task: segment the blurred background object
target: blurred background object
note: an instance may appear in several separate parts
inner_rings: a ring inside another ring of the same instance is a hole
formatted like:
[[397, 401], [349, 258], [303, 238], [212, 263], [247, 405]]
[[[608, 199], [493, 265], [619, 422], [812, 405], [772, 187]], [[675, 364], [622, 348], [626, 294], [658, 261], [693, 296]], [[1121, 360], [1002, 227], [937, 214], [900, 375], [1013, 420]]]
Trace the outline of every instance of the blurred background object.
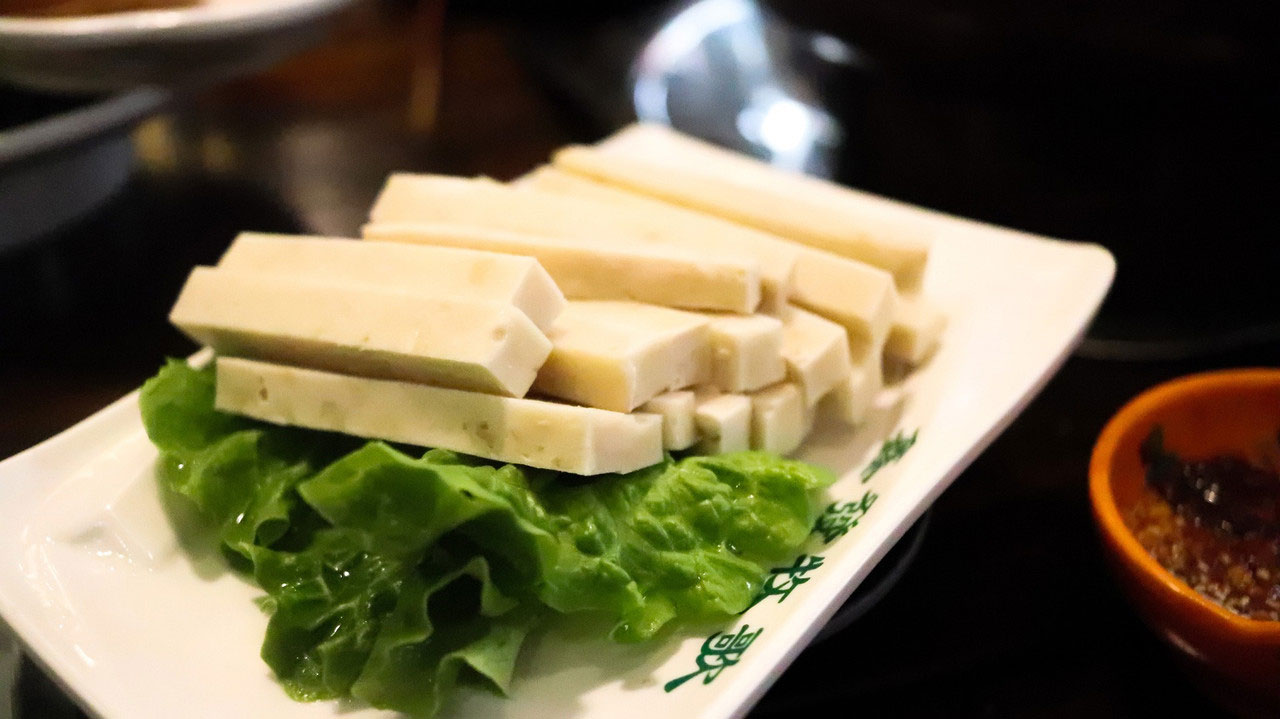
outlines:
[[0, 1], [0, 79], [31, 89], [62, 93], [100, 93], [130, 90], [142, 85], [189, 86], [220, 81], [244, 73], [262, 70], [323, 39], [331, 16], [354, 0], [200, 0], [196, 2], [161, 2], [157, 0], [77, 0], [65, 3]]
[[825, 177], [836, 174], [840, 148], [846, 143], [842, 126], [823, 105], [821, 79], [832, 72], [805, 47], [806, 36], [770, 19], [750, 0], [700, 0], [674, 15], [645, 45], [634, 62], [632, 98], [638, 119], [669, 125], [765, 159], [776, 166]]
[[19, 642], [6, 625], [0, 624], [0, 719], [14, 719], [14, 701], [16, 693], [18, 672], [23, 656]]
[[169, 93], [154, 89], [141, 89], [102, 98], [76, 99], [0, 88], [0, 218], [0, 251], [39, 239], [89, 213], [122, 188], [132, 168], [133, 153], [130, 132], [135, 123], [160, 109], [169, 98]]
[[[1215, 713], [1124, 603], [1096, 549], [1084, 488], [1087, 454], [1102, 424], [1126, 398], [1167, 377], [1218, 367], [1279, 362], [1277, 245], [1268, 238], [1276, 203], [1276, 53], [1263, 20], [1207, 4], [1056, 4], [719, 0], [542, 5], [496, 0], [355, 0], [323, 22], [324, 43], [232, 81], [184, 86], [120, 145], [133, 170], [101, 204], [21, 243], [0, 244], [0, 457], [52, 435], [140, 384], [164, 357], [192, 350], [164, 318], [191, 265], [213, 263], [240, 229], [354, 235], [387, 173], [396, 169], [515, 178], [569, 142], [591, 142], [640, 115], [798, 169], [920, 204], [1036, 232], [1105, 243], [1119, 258], [1118, 282], [1086, 345], [1023, 415], [940, 500], [903, 581], [861, 620], [804, 653], [752, 715], [787, 716], [837, 705], [900, 716], [1101, 715], [1127, 717]], [[28, 662], [19, 693], [19, 716], [77, 717], [75, 708], [56, 709], [57, 688]], [[98, 97], [53, 98], [37, 115], [57, 115], [103, 101]], [[61, 209], [60, 184], [42, 183], [45, 193], [28, 202]]]
[[196, 5], [200, 0], [3, 0], [0, 4], [0, 15], [6, 15], [26, 17], [69, 17], [144, 10], [167, 9]]

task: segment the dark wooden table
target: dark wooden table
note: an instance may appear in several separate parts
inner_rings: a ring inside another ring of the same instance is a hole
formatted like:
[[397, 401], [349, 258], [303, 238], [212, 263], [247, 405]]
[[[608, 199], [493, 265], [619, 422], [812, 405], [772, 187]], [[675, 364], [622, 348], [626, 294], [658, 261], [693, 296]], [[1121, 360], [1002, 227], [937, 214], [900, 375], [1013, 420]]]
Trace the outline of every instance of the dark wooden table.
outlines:
[[[405, 98], [409, 57], [406, 41], [384, 17], [361, 15], [335, 44], [276, 73], [186, 99], [138, 131], [139, 169], [128, 190], [94, 216], [39, 245], [0, 258], [0, 458], [22, 450], [97, 410], [153, 373], [165, 355], [183, 355], [194, 348], [165, 323], [166, 312], [191, 265], [213, 261], [241, 229], [353, 234], [387, 171], [405, 169], [511, 177], [543, 160], [552, 148], [570, 141], [594, 139], [571, 112], [542, 92], [509, 50], [500, 25], [485, 19], [452, 20], [445, 39], [443, 89], [436, 126], [429, 134], [409, 131]], [[1085, 472], [1090, 448], [1105, 419], [1130, 396], [1161, 380], [1201, 369], [1280, 363], [1280, 346], [1255, 347], [1232, 354], [1155, 363], [1129, 363], [1073, 358], [1027, 411], [938, 501], [922, 553], [902, 582], [879, 606], [842, 634], [805, 652], [762, 701], [752, 716], [881, 714], [896, 716], [1141, 716], [1215, 713], [1120, 596], [1102, 561], [1088, 509]], [[76, 716], [30, 664], [21, 698], [22, 717]], [[323, 89], [306, 82], [317, 67], [328, 77]], [[367, 82], [341, 74], [352, 66]]]

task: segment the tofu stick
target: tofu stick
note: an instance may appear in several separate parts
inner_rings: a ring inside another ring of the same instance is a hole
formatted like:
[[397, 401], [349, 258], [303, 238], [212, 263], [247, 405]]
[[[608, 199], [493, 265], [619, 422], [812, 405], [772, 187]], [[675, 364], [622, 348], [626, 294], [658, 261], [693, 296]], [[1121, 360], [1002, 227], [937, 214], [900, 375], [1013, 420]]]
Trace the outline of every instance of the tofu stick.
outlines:
[[756, 390], [785, 379], [786, 369], [782, 354], [783, 328], [782, 321], [772, 316], [758, 314], [752, 315], [714, 314], [708, 313], [712, 359], [711, 383], [723, 392], [740, 392]]
[[662, 435], [664, 449], [676, 451], [688, 449], [698, 441], [698, 431], [695, 422], [696, 400], [694, 391], [682, 390], [660, 394], [639, 407], [640, 412], [654, 414], [662, 417], [663, 425]]
[[946, 326], [946, 317], [940, 309], [926, 298], [917, 294], [901, 296], [886, 342], [885, 349], [886, 353], [911, 365], [919, 365], [936, 351]]
[[604, 301], [575, 301], [569, 303], [550, 331], [552, 351], [538, 373], [532, 389], [541, 394], [599, 408], [628, 413], [662, 393], [703, 384], [710, 378], [711, 354], [706, 318], [699, 314], [639, 303]]
[[799, 308], [791, 308], [783, 323], [782, 357], [786, 363], [788, 378], [802, 390], [806, 407], [811, 407], [842, 382], [848, 379], [853, 370], [848, 336], [843, 327], [822, 317]]
[[495, 460], [585, 475], [633, 471], [662, 460], [662, 419], [656, 415], [619, 413], [530, 399], [510, 398], [398, 381], [380, 380], [230, 357], [216, 359], [216, 408], [269, 422], [451, 450]]
[[408, 381], [522, 397], [551, 350], [551, 343], [524, 313], [508, 303], [433, 297], [370, 286], [203, 267], [197, 267], [190, 275], [170, 315], [171, 322], [190, 337], [224, 355], [243, 356], [358, 375]]
[[643, 210], [608, 205], [597, 201], [461, 178], [433, 175], [394, 174], [388, 179], [371, 212], [370, 225], [445, 224], [532, 235], [603, 248], [665, 248], [711, 260], [730, 260], [753, 263], [760, 275], [762, 297], [767, 306], [780, 306], [789, 294], [790, 280], [795, 260], [795, 250], [775, 243], [739, 242], [739, 238], [706, 232], [704, 224], [666, 217], [655, 217]]
[[811, 417], [804, 401], [803, 393], [796, 383], [782, 382], [749, 395], [752, 406], [751, 427], [751, 448], [781, 454], [789, 454], [799, 447], [811, 427]]
[[657, 125], [634, 125], [595, 147], [568, 147], [554, 155], [555, 166], [697, 210], [713, 214], [889, 270], [905, 292], [919, 289], [933, 235], [932, 226], [907, 216], [884, 199], [782, 169]]
[[[642, 212], [648, 217], [658, 219], [671, 226], [686, 227], [700, 236], [730, 238], [734, 245], [766, 247], [790, 251], [793, 261], [790, 302], [798, 304], [845, 326], [852, 338], [865, 338], [874, 344], [882, 344], [890, 328], [897, 301], [897, 295], [892, 276], [887, 272], [867, 264], [802, 245], [721, 219], [551, 168], [541, 168], [522, 181], [522, 186], [541, 191], [600, 201], [618, 207]], [[761, 311], [782, 315], [784, 306], [768, 303]]]
[[750, 448], [752, 405], [750, 398], [741, 394], [725, 394], [698, 392], [696, 396], [695, 421], [699, 436], [695, 451], [710, 455], [744, 451]]
[[762, 301], [759, 265], [753, 260], [707, 255], [668, 245], [593, 243], [575, 238], [563, 239], [455, 224], [408, 224], [386, 223], [365, 225], [362, 236], [373, 244], [408, 244], [487, 251], [532, 257], [547, 271], [566, 296], [572, 299], [596, 299], [629, 300], [678, 308], [753, 313]]
[[427, 296], [502, 302], [512, 304], [526, 314], [539, 329], [546, 330], [565, 305], [565, 298], [552, 278], [534, 258], [468, 249], [369, 243], [346, 239], [244, 232], [238, 236], [220, 260], [218, 267], [224, 270], [256, 272], [290, 277], [365, 284]]

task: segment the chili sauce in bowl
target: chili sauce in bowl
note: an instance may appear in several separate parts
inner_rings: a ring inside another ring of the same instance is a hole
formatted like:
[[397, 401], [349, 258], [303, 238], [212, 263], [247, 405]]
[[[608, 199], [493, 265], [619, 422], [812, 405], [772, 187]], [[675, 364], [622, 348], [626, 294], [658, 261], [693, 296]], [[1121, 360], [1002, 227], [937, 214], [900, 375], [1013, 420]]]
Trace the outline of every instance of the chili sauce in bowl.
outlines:
[[1144, 490], [1126, 513], [1125, 522], [1144, 549], [1165, 568], [1194, 590], [1240, 616], [1255, 620], [1280, 621], [1280, 474], [1273, 468], [1261, 466], [1242, 456], [1228, 453], [1190, 461], [1164, 448], [1162, 427], [1154, 427], [1139, 450], [1146, 471]]
[[1280, 427], [1280, 369], [1243, 369], [1192, 375], [1154, 387], [1130, 401], [1108, 422], [1095, 445], [1089, 467], [1089, 495], [1105, 553], [1123, 589], [1142, 619], [1184, 660], [1189, 679], [1235, 713], [1280, 716], [1280, 603], [1276, 588], [1280, 580], [1280, 549], [1277, 545], [1280, 452], [1275, 431]]

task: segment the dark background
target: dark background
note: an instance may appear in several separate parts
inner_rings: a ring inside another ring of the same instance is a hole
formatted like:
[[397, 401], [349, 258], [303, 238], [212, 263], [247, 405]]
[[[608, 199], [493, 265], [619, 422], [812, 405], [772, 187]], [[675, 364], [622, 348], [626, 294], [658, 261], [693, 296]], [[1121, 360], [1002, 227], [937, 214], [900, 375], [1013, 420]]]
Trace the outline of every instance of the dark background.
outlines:
[[[1089, 450], [1103, 423], [1125, 400], [1154, 383], [1196, 370], [1277, 363], [1277, 220], [1275, 62], [1257, 16], [1204, 4], [1057, 4], [1047, 15], [1013, 3], [783, 3], [774, 8], [799, 27], [819, 27], [853, 41], [876, 61], [842, 73], [828, 86], [831, 111], [850, 128], [839, 160], [840, 179], [904, 199], [1045, 234], [1105, 242], [1120, 260], [1116, 289], [1084, 346], [1024, 414], [938, 501], [920, 556], [887, 599], [844, 633], [809, 650], [783, 675], [752, 716], [770, 717], [829, 708], [904, 716], [1136, 716], [1216, 712], [1120, 596], [1104, 565], [1087, 508], [1086, 473]], [[451, 7], [439, 50], [441, 90], [432, 123], [414, 122], [408, 87], [423, 50], [400, 5], [365, 3], [344, 18], [331, 43], [272, 72], [185, 96], [136, 130], [137, 171], [124, 191], [89, 217], [26, 246], [0, 252], [0, 458], [39, 442], [139, 385], [166, 357], [195, 349], [165, 323], [166, 312], [191, 265], [213, 262], [239, 229], [353, 234], [385, 174], [395, 168], [513, 178], [568, 141], [593, 141], [627, 119], [626, 69], [633, 54], [669, 8], [634, 2], [561, 19], [495, 2]], [[75, 716], [35, 668], [27, 666], [21, 698], [23, 716]]]

